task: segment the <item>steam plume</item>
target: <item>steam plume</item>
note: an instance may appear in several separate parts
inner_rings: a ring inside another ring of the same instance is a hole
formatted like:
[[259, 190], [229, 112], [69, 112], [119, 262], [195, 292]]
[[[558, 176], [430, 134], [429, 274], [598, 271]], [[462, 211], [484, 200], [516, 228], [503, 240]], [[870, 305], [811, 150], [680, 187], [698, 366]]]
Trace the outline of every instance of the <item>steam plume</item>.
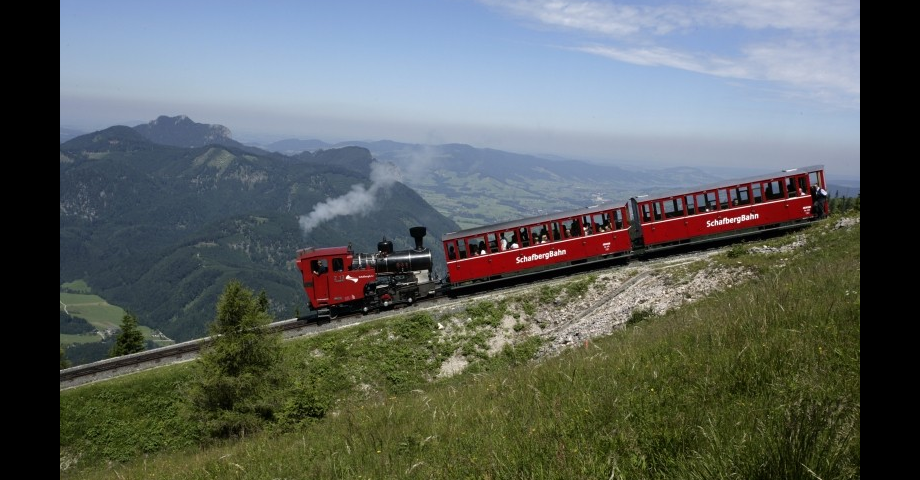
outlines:
[[304, 235], [308, 234], [311, 230], [321, 223], [336, 217], [360, 213], [365, 214], [373, 210], [377, 205], [375, 200], [378, 193], [400, 180], [399, 171], [394, 164], [375, 162], [371, 164], [371, 171], [370, 176], [371, 184], [368, 188], [361, 184], [352, 185], [351, 191], [339, 197], [330, 199], [315, 206], [311, 213], [300, 217], [299, 222]]

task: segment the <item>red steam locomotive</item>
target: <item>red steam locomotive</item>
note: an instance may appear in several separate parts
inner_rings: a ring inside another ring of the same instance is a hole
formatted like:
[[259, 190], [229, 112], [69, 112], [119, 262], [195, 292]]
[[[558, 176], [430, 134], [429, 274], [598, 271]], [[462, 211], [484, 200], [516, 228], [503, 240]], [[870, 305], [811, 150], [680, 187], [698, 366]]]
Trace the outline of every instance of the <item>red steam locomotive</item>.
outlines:
[[415, 239], [416, 249], [393, 251], [393, 243], [384, 239], [378, 243], [378, 252], [371, 254], [354, 252], [350, 244], [344, 247], [308, 248], [298, 251], [297, 265], [302, 274], [304, 288], [312, 309], [320, 315], [335, 318], [340, 312], [347, 313], [360, 310], [365, 313], [400, 304], [411, 304], [417, 299], [431, 295], [437, 285], [431, 279], [432, 256], [430, 250], [424, 247], [422, 240], [426, 234], [426, 227], [412, 227], [409, 234]]
[[297, 264], [302, 273], [304, 288], [312, 307], [321, 315], [335, 316], [339, 312], [360, 310], [366, 312], [465, 289], [475, 284], [479, 287], [492, 282], [598, 262], [620, 259], [715, 241], [723, 241], [805, 226], [806, 222], [825, 217], [829, 212], [828, 202], [811, 193], [825, 184], [823, 164], [646, 196], [633, 197], [624, 205], [607, 204], [511, 221], [444, 234], [442, 246], [446, 260], [447, 278], [441, 281], [431, 279], [432, 253], [422, 245], [425, 227], [415, 227], [409, 230], [416, 243], [416, 249], [394, 252], [390, 241], [378, 243], [378, 252], [371, 254], [354, 253], [350, 247], [310, 248], [299, 251]]

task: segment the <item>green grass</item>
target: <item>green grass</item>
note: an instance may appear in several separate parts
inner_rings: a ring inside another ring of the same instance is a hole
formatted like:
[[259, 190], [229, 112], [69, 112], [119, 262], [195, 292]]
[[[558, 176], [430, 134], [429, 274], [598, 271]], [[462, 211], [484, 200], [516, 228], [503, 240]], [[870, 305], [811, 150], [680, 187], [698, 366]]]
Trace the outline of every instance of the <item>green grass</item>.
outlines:
[[[727, 266], [741, 266], [759, 272], [752, 280], [658, 317], [637, 310], [626, 328], [553, 358], [531, 361], [540, 344], [530, 338], [483, 359], [477, 347], [465, 374], [442, 379], [436, 376], [440, 363], [478, 340], [440, 335], [437, 323], [448, 324], [451, 318], [433, 318], [422, 312], [288, 342], [285, 346], [285, 367], [294, 387], [277, 394], [291, 401], [281, 420], [261, 433], [218, 444], [203, 442], [193, 425], [182, 421], [182, 386], [194, 364], [186, 363], [61, 392], [61, 478], [279, 479], [284, 478], [444, 478], [787, 479], [791, 478], [860, 479], [860, 227], [834, 229], [836, 216], [801, 233], [809, 238], [804, 247], [787, 249], [795, 234], [765, 242], [769, 248], [734, 247], [720, 258]], [[513, 311], [523, 316], [515, 322], [529, 322], [527, 304], [510, 302], [497, 305], [472, 304], [462, 315], [477, 323], [476, 332], [494, 330], [497, 312]], [[530, 296], [531, 302], [568, 301], [591, 284], [574, 282]], [[315, 417], [285, 415], [297, 411], [323, 413]]]
[[88, 343], [96, 343], [102, 341], [102, 337], [97, 333], [90, 333], [86, 334], [60, 334], [60, 341], [61, 345], [81, 344]]
[[[86, 294], [66, 293], [62, 291], [60, 294], [60, 310], [65, 310], [72, 316], [79, 317], [86, 320], [98, 330], [102, 331], [113, 329], [120, 328], [125, 311], [121, 308], [110, 304], [102, 298], [96, 295], [90, 294]], [[61, 335], [61, 342], [64, 343], [64, 335]]]

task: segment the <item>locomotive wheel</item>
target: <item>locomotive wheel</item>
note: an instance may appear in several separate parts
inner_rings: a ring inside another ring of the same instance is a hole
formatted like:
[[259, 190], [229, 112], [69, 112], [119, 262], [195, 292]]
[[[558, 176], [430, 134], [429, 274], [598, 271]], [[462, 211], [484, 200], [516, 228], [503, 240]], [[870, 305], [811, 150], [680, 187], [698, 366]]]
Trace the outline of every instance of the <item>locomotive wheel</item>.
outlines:
[[331, 319], [335, 319], [338, 317], [338, 313], [336, 309], [334, 308], [330, 308], [329, 318]]

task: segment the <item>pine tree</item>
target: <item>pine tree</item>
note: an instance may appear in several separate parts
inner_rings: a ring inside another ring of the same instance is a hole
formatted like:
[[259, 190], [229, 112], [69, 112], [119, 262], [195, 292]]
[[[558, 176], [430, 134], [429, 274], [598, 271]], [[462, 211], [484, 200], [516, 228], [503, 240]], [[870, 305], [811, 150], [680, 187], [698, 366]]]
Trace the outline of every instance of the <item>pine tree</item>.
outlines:
[[145, 350], [144, 337], [138, 326], [137, 318], [129, 312], [125, 312], [122, 320], [121, 333], [118, 335], [109, 355], [110, 358], [126, 355], [143, 351]]
[[272, 418], [277, 407], [272, 395], [274, 389], [280, 385], [282, 376], [278, 373], [281, 357], [281, 336], [265, 328], [272, 320], [257, 298], [236, 279], [226, 286], [217, 306], [217, 316], [210, 326], [211, 342], [200, 353], [195, 379], [191, 382], [188, 394], [193, 419], [199, 421], [207, 432], [213, 437], [230, 437], [261, 429], [266, 420]]

